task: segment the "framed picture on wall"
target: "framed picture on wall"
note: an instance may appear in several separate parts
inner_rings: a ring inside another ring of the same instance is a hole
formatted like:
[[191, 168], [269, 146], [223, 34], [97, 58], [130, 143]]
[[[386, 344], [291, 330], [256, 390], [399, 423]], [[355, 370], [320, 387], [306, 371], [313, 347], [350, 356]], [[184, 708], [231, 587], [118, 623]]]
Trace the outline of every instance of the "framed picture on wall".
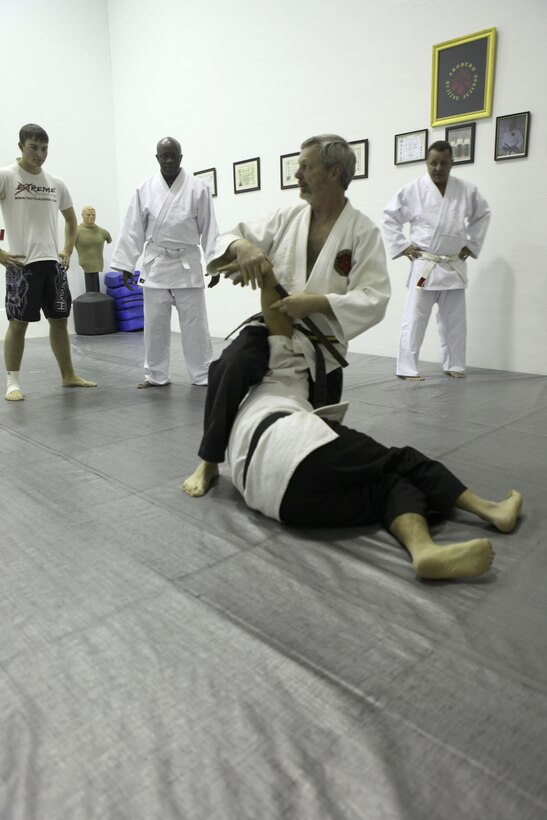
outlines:
[[395, 135], [394, 158], [394, 164], [397, 165], [425, 160], [427, 151], [428, 139], [428, 129], [424, 129]]
[[445, 141], [451, 145], [454, 164], [474, 163], [475, 141], [475, 133], [476, 123], [469, 123], [445, 128]]
[[298, 181], [295, 176], [298, 169], [298, 162], [299, 152], [279, 156], [280, 158], [280, 178], [281, 188], [284, 189], [294, 188], [298, 187]]
[[234, 193], [239, 193], [260, 190], [260, 158], [257, 157], [233, 163]]
[[477, 119], [491, 116], [493, 91], [496, 33], [495, 27], [472, 34], [433, 45], [431, 108], [431, 127], [456, 123], [471, 119]]
[[194, 172], [194, 176], [198, 177], [204, 181], [208, 184], [211, 191], [212, 198], [217, 196], [217, 181], [216, 168], [210, 168], [203, 170]]
[[529, 132], [530, 124], [530, 112], [522, 112], [515, 114], [496, 117], [495, 155], [495, 160], [505, 160], [526, 157], [528, 153]]
[[361, 139], [363, 140], [351, 141], [348, 143], [352, 148], [356, 156], [356, 165], [354, 179], [367, 178], [368, 176], [368, 139]]

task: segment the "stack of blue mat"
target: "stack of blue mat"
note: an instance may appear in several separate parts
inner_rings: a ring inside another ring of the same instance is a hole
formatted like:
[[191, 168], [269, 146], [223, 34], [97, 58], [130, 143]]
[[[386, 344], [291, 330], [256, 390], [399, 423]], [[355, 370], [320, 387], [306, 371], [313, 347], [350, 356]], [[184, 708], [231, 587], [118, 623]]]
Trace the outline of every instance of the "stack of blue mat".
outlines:
[[129, 331], [142, 330], [144, 326], [143, 295], [142, 289], [137, 285], [141, 271], [135, 271], [133, 275], [134, 283], [133, 290], [128, 289], [123, 283], [123, 274], [119, 272], [109, 272], [105, 274], [104, 279], [107, 294], [115, 299], [115, 306], [119, 329], [121, 331]]

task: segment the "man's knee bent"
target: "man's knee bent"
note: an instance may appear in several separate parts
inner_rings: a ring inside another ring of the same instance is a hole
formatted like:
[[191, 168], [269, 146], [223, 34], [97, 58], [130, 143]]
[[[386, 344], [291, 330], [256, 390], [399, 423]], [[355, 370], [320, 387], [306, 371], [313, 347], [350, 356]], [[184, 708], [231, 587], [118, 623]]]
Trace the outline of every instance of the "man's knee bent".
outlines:
[[243, 329], [240, 334], [229, 346], [224, 349], [219, 358], [211, 363], [209, 370], [209, 384], [213, 380], [219, 380], [230, 374], [244, 372], [253, 377], [260, 379], [268, 366], [269, 358], [268, 332], [266, 328], [261, 326], [251, 326]]
[[21, 321], [17, 319], [10, 319], [8, 325], [8, 330], [12, 335], [23, 336], [25, 335], [28, 327], [28, 322]]

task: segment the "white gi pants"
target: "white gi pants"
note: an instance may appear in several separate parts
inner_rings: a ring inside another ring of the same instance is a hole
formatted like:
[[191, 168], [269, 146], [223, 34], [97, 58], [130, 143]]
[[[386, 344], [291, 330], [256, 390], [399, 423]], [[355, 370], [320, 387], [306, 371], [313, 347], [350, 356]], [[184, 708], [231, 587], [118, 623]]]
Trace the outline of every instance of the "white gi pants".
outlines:
[[466, 360], [466, 322], [465, 289], [441, 290], [427, 290], [411, 285], [408, 289], [405, 310], [402, 321], [396, 374], [402, 376], [418, 376], [418, 358], [433, 305], [437, 303], [437, 314], [436, 318], [442, 353], [442, 370], [447, 371], [464, 372]]
[[169, 370], [171, 334], [171, 314], [173, 305], [177, 309], [181, 334], [182, 349], [188, 373], [192, 384], [207, 385], [208, 368], [212, 358], [212, 350], [207, 318], [204, 290], [200, 288], [183, 288], [169, 289], [144, 287], [144, 335], [145, 357], [144, 369], [146, 381], [156, 385], [164, 385], [171, 381]]

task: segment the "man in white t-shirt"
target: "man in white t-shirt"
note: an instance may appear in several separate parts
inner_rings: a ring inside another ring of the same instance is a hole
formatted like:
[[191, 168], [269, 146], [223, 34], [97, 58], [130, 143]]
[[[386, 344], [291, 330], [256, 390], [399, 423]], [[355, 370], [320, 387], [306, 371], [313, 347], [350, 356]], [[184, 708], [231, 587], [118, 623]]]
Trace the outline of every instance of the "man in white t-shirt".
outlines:
[[[0, 169], [0, 203], [7, 232], [9, 251], [0, 250], [0, 263], [6, 267], [6, 313], [9, 323], [4, 342], [4, 356], [7, 374], [6, 400], [17, 402], [25, 398], [19, 384], [19, 374], [28, 322], [39, 322], [41, 309], [50, 323], [50, 344], [61, 371], [62, 383], [64, 387], [93, 387], [97, 384], [78, 377], [73, 368], [67, 324], [72, 301], [66, 273], [76, 237], [77, 221], [68, 190], [61, 180], [43, 171], [42, 167], [47, 157], [49, 138], [44, 129], [35, 124], [27, 124], [19, 131], [19, 145], [22, 155], [16, 164]], [[64, 248], [59, 252], [57, 242], [59, 209], [65, 221]]]

